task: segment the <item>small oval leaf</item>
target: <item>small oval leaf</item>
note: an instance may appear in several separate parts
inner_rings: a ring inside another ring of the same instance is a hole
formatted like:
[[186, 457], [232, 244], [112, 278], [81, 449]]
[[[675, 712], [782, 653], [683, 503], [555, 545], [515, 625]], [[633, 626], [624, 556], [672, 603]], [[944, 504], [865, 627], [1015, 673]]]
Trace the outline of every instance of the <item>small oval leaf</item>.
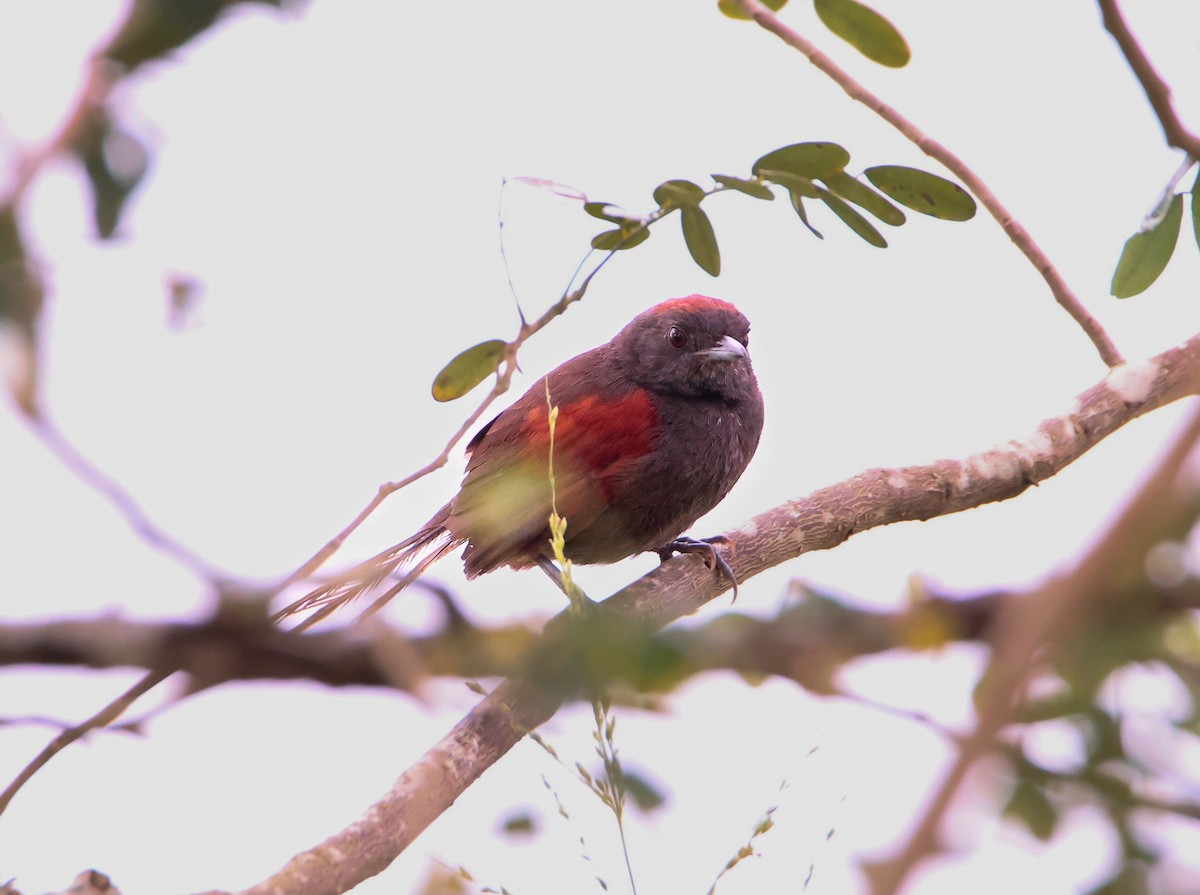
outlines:
[[822, 190], [820, 198], [832, 211], [858, 235], [870, 244], [879, 248], [887, 248], [886, 240], [866, 219], [840, 198], [827, 190]]
[[854, 0], [814, 0], [815, 10], [823, 23], [837, 36], [850, 44], [869, 59], [883, 65], [896, 68], [905, 66], [910, 60], [911, 52], [904, 38], [888, 20], [872, 9]]
[[726, 175], [712, 174], [713, 180], [725, 187], [762, 200], [774, 200], [775, 196], [767, 186], [758, 180], [748, 180]]
[[694, 261], [706, 272], [715, 278], [720, 272], [720, 258], [714, 230], [706, 213], [697, 206], [686, 206], [681, 209], [683, 235], [689, 251]]
[[894, 226], [899, 226], [905, 224], [906, 218], [902, 211], [893, 205], [869, 187], [844, 172], [840, 172], [823, 179], [827, 186], [840, 197], [863, 208], [885, 223]]
[[892, 199], [918, 212], [945, 220], [962, 221], [971, 219], [976, 211], [975, 201], [963, 188], [948, 180], [924, 171], [904, 166], [886, 165], [867, 169], [864, 173], [873, 185]]
[[1166, 266], [1173, 254], [1181, 224], [1183, 196], [1177, 193], [1172, 200], [1165, 217], [1149, 230], [1135, 234], [1126, 241], [1112, 280], [1111, 293], [1118, 298], [1127, 298], [1142, 292], [1155, 282]]
[[[739, 20], [751, 20], [752, 17], [744, 11], [740, 5], [734, 0], [718, 0], [717, 6], [719, 11], [723, 14], [732, 19]], [[777, 12], [786, 4], [787, 0], [762, 0], [764, 6], [773, 11]]]
[[633, 248], [648, 239], [650, 232], [649, 228], [643, 224], [638, 224], [631, 227], [601, 232], [591, 240], [592, 247], [598, 250], [607, 251], [618, 251]]
[[843, 169], [849, 163], [850, 155], [844, 148], [837, 144], [828, 142], [807, 142], [786, 146], [768, 153], [757, 160], [752, 167], [753, 174], [762, 176], [764, 169], [788, 173], [811, 179], [816, 179]]
[[631, 219], [629, 216], [618, 213], [619, 207], [606, 202], [590, 201], [584, 203], [583, 207], [585, 212], [593, 217], [613, 223], [619, 224]]
[[432, 385], [432, 396], [436, 401], [445, 402], [456, 399], [466, 394], [496, 370], [505, 355], [507, 344], [504, 340], [494, 339], [477, 344], [457, 355], [438, 373]]
[[705, 197], [705, 191], [696, 184], [687, 180], [677, 179], [665, 182], [656, 187], [653, 193], [654, 200], [662, 207], [676, 207], [695, 206]]

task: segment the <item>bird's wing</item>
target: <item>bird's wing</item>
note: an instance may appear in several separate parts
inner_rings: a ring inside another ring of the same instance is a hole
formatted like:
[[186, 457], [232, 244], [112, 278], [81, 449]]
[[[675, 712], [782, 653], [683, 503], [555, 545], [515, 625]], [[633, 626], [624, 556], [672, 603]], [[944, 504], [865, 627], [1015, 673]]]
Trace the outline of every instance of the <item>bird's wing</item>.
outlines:
[[528, 566], [545, 550], [552, 507], [567, 520], [567, 543], [581, 533], [613, 502], [623, 472], [651, 450], [658, 433], [658, 415], [651, 397], [645, 391], [609, 381], [599, 384], [581, 374], [595, 367], [584, 354], [550, 374], [550, 400], [557, 409], [552, 441], [545, 380], [539, 381], [526, 395], [491, 422], [473, 441], [468, 471], [445, 527], [470, 541], [465, 556], [468, 574], [477, 574], [504, 565]]

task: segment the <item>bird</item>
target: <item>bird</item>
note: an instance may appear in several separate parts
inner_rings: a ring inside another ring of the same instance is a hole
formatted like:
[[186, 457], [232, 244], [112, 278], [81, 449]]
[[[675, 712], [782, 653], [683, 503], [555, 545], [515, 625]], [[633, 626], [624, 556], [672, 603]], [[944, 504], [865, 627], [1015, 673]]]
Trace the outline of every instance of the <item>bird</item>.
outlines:
[[277, 614], [277, 618], [316, 608], [304, 626], [371, 590], [401, 570], [406, 572], [370, 607], [372, 612], [427, 570], [432, 564], [460, 546], [467, 579], [504, 567], [522, 569], [540, 566], [555, 578], [550, 545], [552, 511], [566, 519], [564, 555], [573, 564], [608, 564], [652, 550], [664, 561], [675, 553], [700, 553], [737, 585], [730, 568], [713, 545], [723, 538], [693, 539], [683, 533], [724, 498], [741, 476], [757, 449], [764, 421], [764, 403], [749, 356], [749, 321], [732, 303], [697, 294], [662, 301], [634, 317], [611, 341], [568, 360], [536, 382], [523, 396], [481, 428], [466, 445], [467, 467], [459, 492], [415, 533], [335, 580], [315, 589]]

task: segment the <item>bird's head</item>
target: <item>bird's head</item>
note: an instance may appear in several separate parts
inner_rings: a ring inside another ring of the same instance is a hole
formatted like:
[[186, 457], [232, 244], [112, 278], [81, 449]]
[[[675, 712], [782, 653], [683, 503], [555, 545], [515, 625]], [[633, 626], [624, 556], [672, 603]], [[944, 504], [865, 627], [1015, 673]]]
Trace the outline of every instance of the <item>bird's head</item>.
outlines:
[[757, 388], [748, 350], [750, 322], [731, 304], [719, 299], [698, 295], [664, 301], [637, 316], [615, 338], [613, 346], [623, 372], [640, 386], [654, 392], [693, 396], [703, 396], [737, 401]]

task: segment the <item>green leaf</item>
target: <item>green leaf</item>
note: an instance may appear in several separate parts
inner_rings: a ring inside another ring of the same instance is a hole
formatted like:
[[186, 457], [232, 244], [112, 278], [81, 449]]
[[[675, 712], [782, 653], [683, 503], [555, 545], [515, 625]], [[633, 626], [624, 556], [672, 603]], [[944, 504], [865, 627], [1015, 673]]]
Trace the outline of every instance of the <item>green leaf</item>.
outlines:
[[673, 208], [697, 205], [705, 196], [705, 191], [695, 183], [685, 180], [676, 179], [665, 182], [656, 187], [653, 193], [653, 198], [660, 206]]
[[1111, 294], [1118, 298], [1126, 298], [1139, 294], [1152, 285], [1165, 268], [1174, 251], [1182, 219], [1182, 194], [1176, 194], [1171, 201], [1166, 215], [1149, 230], [1135, 234], [1126, 241], [1111, 283]]
[[896, 68], [905, 66], [912, 56], [904, 38], [888, 20], [870, 8], [854, 0], [814, 0], [815, 10], [821, 20], [833, 33], [853, 46], [869, 59], [883, 65]]
[[785, 187], [791, 192], [807, 198], [819, 198], [819, 193], [818, 189], [811, 179], [802, 176], [781, 171], [769, 170], [763, 170], [758, 174], [766, 179]]
[[712, 174], [713, 180], [725, 187], [762, 200], [774, 200], [775, 196], [767, 186], [756, 180], [748, 180], [726, 175]]
[[715, 278], [720, 272], [720, 258], [714, 230], [706, 213], [697, 206], [686, 206], [681, 209], [683, 235], [689, 251], [694, 261], [706, 272]]
[[[718, 0], [717, 6], [719, 11], [723, 14], [732, 19], [739, 20], [751, 20], [751, 16], [747, 14], [735, 0]], [[764, 6], [775, 12], [779, 11], [782, 7], [786, 4], [787, 0], [761, 0]]]
[[507, 343], [502, 340], [494, 339], [477, 344], [457, 355], [438, 373], [432, 385], [432, 396], [436, 401], [445, 402], [456, 399], [466, 394], [496, 370], [505, 355]]
[[873, 185], [892, 199], [918, 212], [944, 220], [963, 221], [971, 219], [976, 211], [976, 204], [973, 198], [957, 184], [933, 174], [906, 166], [886, 165], [867, 169], [864, 173]]
[[640, 244], [649, 238], [650, 232], [648, 226], [639, 223], [632, 226], [600, 233], [591, 240], [592, 247], [598, 250], [609, 251], [616, 251], [630, 249]]
[[1199, 170], [1191, 191], [1191, 208], [1193, 231], [1194, 236], [1199, 248], [1200, 246], [1200, 172]]
[[806, 210], [803, 204], [803, 197], [796, 192], [788, 190], [792, 205], [797, 214], [806, 228], [818, 238], [823, 239], [823, 234], [819, 231], [809, 222]]
[[1003, 811], [1004, 815], [1019, 822], [1027, 828], [1031, 834], [1042, 841], [1048, 841], [1053, 835], [1059, 819], [1058, 811], [1041, 786], [1026, 780], [1017, 783]]
[[822, 190], [820, 196], [821, 200], [844, 222], [858, 235], [870, 244], [879, 248], [887, 248], [887, 243], [883, 236], [861, 215], [839, 197], [828, 191]]
[[906, 218], [902, 211], [893, 205], [869, 187], [844, 172], [839, 172], [822, 180], [832, 191], [842, 198], [863, 208], [885, 223], [894, 226], [905, 224]]
[[811, 179], [821, 178], [845, 168], [850, 159], [849, 153], [838, 144], [827, 142], [807, 142], [786, 146], [768, 153], [757, 160], [752, 167], [753, 173], [760, 176], [765, 169], [788, 173]]
[[632, 219], [625, 215], [618, 214], [613, 211], [616, 207], [609, 203], [594, 201], [584, 202], [583, 208], [586, 213], [593, 217], [613, 223], [620, 224]]

